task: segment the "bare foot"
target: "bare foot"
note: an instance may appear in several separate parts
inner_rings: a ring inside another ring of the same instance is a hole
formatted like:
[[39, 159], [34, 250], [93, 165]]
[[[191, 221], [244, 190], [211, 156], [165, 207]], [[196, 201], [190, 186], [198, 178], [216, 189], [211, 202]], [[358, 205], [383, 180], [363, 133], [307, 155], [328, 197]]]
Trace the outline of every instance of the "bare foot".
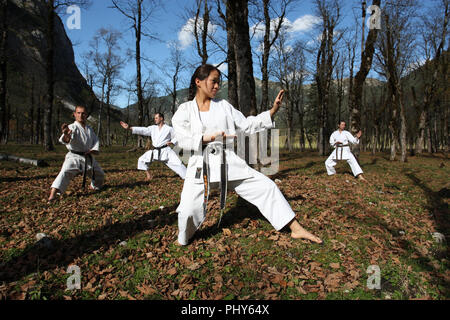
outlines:
[[293, 219], [289, 225], [289, 226], [291, 230], [291, 237], [295, 239], [306, 239], [319, 244], [322, 244], [323, 242], [321, 239], [315, 236], [306, 230], [302, 227], [300, 225], [296, 219]]
[[306, 239], [316, 243], [321, 244], [323, 241], [319, 238], [310, 233], [305, 230], [303, 231], [305, 232], [291, 232], [291, 237], [295, 239]]
[[48, 203], [50, 203], [56, 200], [56, 197], [59, 190], [54, 188], [51, 188], [51, 190], [50, 195], [48, 199]]
[[366, 182], [368, 181], [361, 175], [359, 175], [358, 178], [358, 180]]

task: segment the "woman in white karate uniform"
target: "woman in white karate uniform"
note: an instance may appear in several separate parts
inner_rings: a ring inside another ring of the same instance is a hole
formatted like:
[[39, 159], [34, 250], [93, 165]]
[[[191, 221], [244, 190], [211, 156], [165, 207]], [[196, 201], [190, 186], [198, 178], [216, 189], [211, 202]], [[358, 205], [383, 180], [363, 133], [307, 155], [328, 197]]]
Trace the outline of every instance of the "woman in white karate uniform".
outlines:
[[[286, 226], [290, 228], [292, 237], [298, 239], [308, 239], [316, 243], [322, 243], [322, 240], [303, 229], [295, 218], [295, 214], [275, 183], [264, 175], [249, 167], [244, 160], [237, 156], [232, 147], [237, 130], [249, 135], [273, 127], [272, 118], [280, 107], [284, 91], [280, 91], [274, 103], [272, 109], [255, 116], [246, 117], [226, 101], [214, 99], [219, 89], [220, 81], [220, 71], [212, 65], [203, 65], [197, 68], [191, 80], [189, 101], [180, 105], [172, 120], [175, 136], [180, 147], [185, 150], [189, 150], [194, 153], [189, 160], [185, 181], [179, 205], [177, 209], [179, 234], [178, 239], [179, 244], [186, 245], [201, 225], [205, 218], [205, 213], [203, 208], [204, 198], [203, 161], [202, 150], [206, 145], [223, 141], [227, 146], [225, 150], [228, 169], [228, 187], [235, 190], [239, 196], [256, 206], [277, 231]], [[221, 158], [219, 154], [209, 154], [210, 177], [211, 187], [219, 186], [221, 171]]]

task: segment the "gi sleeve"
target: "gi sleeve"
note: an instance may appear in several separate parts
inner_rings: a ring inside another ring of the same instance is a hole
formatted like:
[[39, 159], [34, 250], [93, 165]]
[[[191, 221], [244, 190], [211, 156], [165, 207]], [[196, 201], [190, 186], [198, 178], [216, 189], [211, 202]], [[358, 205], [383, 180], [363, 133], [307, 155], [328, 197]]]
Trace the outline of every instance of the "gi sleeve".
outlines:
[[73, 131], [72, 132], [70, 136], [70, 141], [68, 143], [64, 142], [63, 137], [64, 139], [64, 135], [63, 133], [59, 139], [59, 142], [67, 146], [68, 145], [72, 142], [74, 138], [75, 130], [77, 130], [75, 126], [69, 125], [69, 129]]
[[200, 132], [198, 133], [192, 132], [188, 108], [187, 110], [188, 104], [181, 104], [178, 109], [172, 118], [172, 123], [175, 134], [175, 138], [177, 142], [179, 147], [185, 150], [192, 150], [197, 151], [201, 150], [202, 138], [202, 133]]
[[359, 144], [359, 139], [354, 136], [349, 132], [346, 132], [346, 135], [348, 140], [351, 144], [355, 144], [355, 145]]
[[154, 126], [151, 126], [147, 127], [132, 127], [132, 134], [140, 135], [145, 136], [151, 136], [152, 128]]
[[177, 144], [177, 140], [175, 136], [175, 132], [173, 128], [173, 126], [170, 130], [170, 137], [171, 141], [169, 141], [175, 145]]
[[92, 146], [93, 145], [91, 149], [90, 150], [99, 152], [99, 140], [96, 134], [93, 131], [93, 142]]
[[248, 135], [263, 131], [274, 127], [274, 123], [272, 121], [269, 110], [261, 113], [259, 115], [246, 117], [238, 110], [233, 107], [232, 105], [225, 101], [231, 110], [231, 114], [235, 125], [237, 129], [247, 135]]
[[330, 138], [329, 142], [331, 147], [334, 148], [335, 146], [336, 140], [334, 135], [333, 133], [330, 137]]

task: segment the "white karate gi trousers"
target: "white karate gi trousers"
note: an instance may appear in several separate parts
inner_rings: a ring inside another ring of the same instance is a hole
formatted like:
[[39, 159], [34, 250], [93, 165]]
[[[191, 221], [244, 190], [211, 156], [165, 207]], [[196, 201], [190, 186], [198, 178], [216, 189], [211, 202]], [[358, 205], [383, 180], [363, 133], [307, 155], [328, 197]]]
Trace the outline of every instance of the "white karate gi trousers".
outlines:
[[[78, 174], [83, 174], [84, 168], [85, 160], [84, 156], [76, 155], [78, 154], [68, 153], [65, 158], [62, 168], [60, 172], [54, 181], [51, 187], [58, 189], [61, 193], [65, 192], [71, 180]], [[105, 175], [102, 169], [93, 157], [93, 165], [94, 169], [95, 181], [91, 181], [91, 186], [95, 189], [99, 189], [103, 186], [104, 182], [104, 177]], [[92, 168], [90, 160], [88, 158], [87, 176], [91, 178], [92, 174]]]
[[[353, 154], [349, 152], [347, 162], [350, 166], [354, 176], [358, 176], [358, 175], [363, 173], [363, 172], [356, 159]], [[334, 167], [336, 166], [337, 162], [336, 160], [333, 160], [333, 155], [336, 153], [333, 151], [329, 157], [325, 162], [325, 164], [327, 171], [328, 175], [332, 175], [336, 174], [336, 171]]]
[[[182, 179], [185, 179], [186, 173], [186, 168], [180, 159], [179, 159], [174, 151], [170, 149], [166, 151], [167, 153], [168, 160], [166, 161], [161, 161], [163, 162], [173, 171], [179, 175]], [[147, 152], [151, 152], [153, 151], [148, 151], [141, 156], [138, 160], [138, 164], [137, 169], [146, 171], [148, 170], [151, 163], [151, 162], [148, 162], [149, 156]], [[157, 154], [157, 151], [155, 151], [155, 154]]]
[[[295, 214], [277, 186], [271, 179], [251, 168], [254, 176], [248, 179], [233, 181], [228, 181], [228, 189], [234, 189], [239, 196], [256, 206], [277, 231], [281, 230], [286, 225], [295, 218]], [[176, 210], [178, 214], [178, 229], [179, 227], [178, 242], [182, 245], [187, 245], [189, 240], [200, 227], [205, 218], [203, 213], [204, 185], [195, 183], [193, 179], [187, 178], [184, 184], [181, 196], [180, 204]], [[211, 183], [211, 188], [217, 188], [220, 183]]]

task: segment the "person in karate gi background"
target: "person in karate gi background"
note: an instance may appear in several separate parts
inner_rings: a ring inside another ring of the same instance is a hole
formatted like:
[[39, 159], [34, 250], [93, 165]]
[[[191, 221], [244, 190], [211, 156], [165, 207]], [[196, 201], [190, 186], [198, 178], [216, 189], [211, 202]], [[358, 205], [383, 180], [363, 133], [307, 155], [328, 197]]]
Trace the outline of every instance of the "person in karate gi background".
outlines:
[[342, 120], [339, 124], [339, 128], [330, 136], [330, 143], [331, 147], [335, 148], [328, 158], [325, 162], [326, 169], [329, 176], [336, 174], [335, 166], [339, 160], [346, 160], [350, 166], [354, 176], [363, 181], [367, 181], [362, 175], [363, 172], [358, 162], [354, 156], [351, 152], [349, 144], [359, 144], [359, 139], [363, 133], [360, 130], [355, 137], [349, 132], [345, 130], [346, 123]]
[[75, 122], [69, 125], [65, 123], [61, 126], [62, 133], [59, 142], [65, 145], [69, 151], [66, 155], [62, 168], [52, 185], [50, 195], [48, 199], [49, 202], [53, 201], [58, 193], [64, 193], [67, 188], [70, 181], [78, 174], [83, 172], [87, 163], [86, 174], [92, 177], [92, 169], [94, 172], [95, 179], [92, 179], [90, 187], [94, 190], [98, 190], [104, 185], [104, 172], [93, 156], [99, 154], [99, 141], [93, 129], [86, 123], [88, 115], [84, 106], [76, 106], [75, 110], [73, 114], [75, 118]]
[[[204, 182], [202, 172], [203, 159], [202, 148], [206, 145], [222, 139], [227, 146], [225, 150], [228, 169], [228, 187], [235, 190], [237, 194], [257, 207], [263, 215], [277, 231], [288, 225], [293, 238], [308, 239], [316, 243], [322, 243], [322, 240], [302, 228], [295, 218], [295, 214], [275, 183], [263, 174], [249, 167], [245, 161], [236, 155], [233, 148], [234, 137], [238, 131], [248, 134], [259, 132], [273, 127], [272, 118], [281, 106], [284, 90], [280, 91], [273, 105], [272, 109], [255, 116], [246, 117], [225, 100], [218, 100], [214, 99], [219, 89], [221, 76], [220, 72], [216, 67], [206, 64], [197, 68], [191, 79], [189, 101], [180, 105], [172, 120], [176, 138], [180, 147], [185, 150], [190, 150], [195, 153], [189, 159], [188, 167], [179, 205], [176, 210], [178, 214], [178, 243], [185, 246], [200, 227], [205, 218], [205, 214], [202, 205], [204, 201]], [[211, 187], [217, 186], [220, 179], [220, 156], [211, 155], [209, 162]]]
[[161, 113], [156, 113], [154, 117], [155, 125], [147, 127], [131, 127], [126, 123], [121, 121], [120, 123], [123, 128], [132, 131], [132, 134], [136, 134], [146, 136], [151, 136], [152, 144], [155, 149], [147, 151], [138, 160], [137, 170], [144, 170], [146, 173], [146, 180], [149, 181], [152, 179], [149, 169], [151, 162], [156, 161], [162, 161], [172, 170], [176, 173], [184, 180], [186, 173], [186, 168], [176, 154], [170, 147], [176, 144], [173, 128], [164, 123], [164, 115]]

